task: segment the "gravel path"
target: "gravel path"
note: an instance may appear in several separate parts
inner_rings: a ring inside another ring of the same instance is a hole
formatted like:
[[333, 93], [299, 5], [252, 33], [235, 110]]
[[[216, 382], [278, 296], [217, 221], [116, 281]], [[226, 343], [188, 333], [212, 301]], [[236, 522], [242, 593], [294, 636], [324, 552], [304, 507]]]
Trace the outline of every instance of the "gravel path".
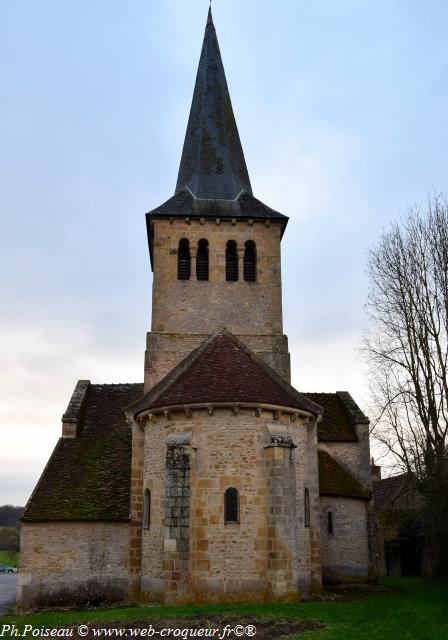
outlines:
[[16, 598], [16, 590], [17, 574], [0, 574], [0, 614], [4, 613], [15, 606]]

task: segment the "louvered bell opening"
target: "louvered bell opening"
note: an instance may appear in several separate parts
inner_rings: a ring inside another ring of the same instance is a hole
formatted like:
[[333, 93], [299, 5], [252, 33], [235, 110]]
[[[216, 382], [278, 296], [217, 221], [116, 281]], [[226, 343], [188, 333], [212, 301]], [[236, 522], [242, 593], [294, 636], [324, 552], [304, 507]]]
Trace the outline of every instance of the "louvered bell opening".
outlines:
[[205, 281], [209, 281], [209, 257], [208, 240], [203, 239], [198, 242], [198, 248], [196, 260], [196, 274], [197, 280]]
[[232, 241], [227, 242], [226, 255], [226, 281], [238, 281], [238, 258], [237, 251], [236, 242]]
[[179, 242], [178, 255], [178, 280], [189, 280], [191, 271], [191, 264], [189, 244], [188, 240], [183, 239]]
[[250, 282], [256, 282], [256, 244], [252, 241], [248, 241], [245, 243], [244, 266], [244, 280]]

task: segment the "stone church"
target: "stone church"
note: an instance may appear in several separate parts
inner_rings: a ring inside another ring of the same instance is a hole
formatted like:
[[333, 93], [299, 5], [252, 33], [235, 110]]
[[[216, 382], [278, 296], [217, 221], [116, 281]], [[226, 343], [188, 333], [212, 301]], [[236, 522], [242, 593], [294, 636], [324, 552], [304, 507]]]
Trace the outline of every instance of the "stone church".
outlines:
[[372, 576], [371, 489], [368, 420], [348, 393], [300, 393], [290, 385], [290, 359], [282, 322], [281, 241], [289, 219], [254, 197], [232, 108], [211, 11], [208, 17], [175, 193], [169, 200], [146, 215], [150, 259], [153, 272], [151, 331], [147, 335], [143, 384], [93, 384], [88, 380], [79, 380], [62, 419], [62, 434], [24, 511], [18, 580], [18, 609], [26, 610], [49, 606], [120, 601], [176, 603], [235, 601], [297, 600], [321, 591], [322, 581], [363, 581]]

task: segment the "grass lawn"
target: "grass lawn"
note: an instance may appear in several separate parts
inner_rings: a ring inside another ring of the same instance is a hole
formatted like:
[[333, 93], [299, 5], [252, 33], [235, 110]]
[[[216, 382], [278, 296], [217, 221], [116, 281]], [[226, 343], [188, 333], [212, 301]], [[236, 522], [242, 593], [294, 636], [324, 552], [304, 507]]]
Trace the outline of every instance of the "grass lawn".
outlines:
[[19, 553], [15, 551], [8, 551], [0, 550], [0, 564], [1, 564], [13, 567], [17, 567], [18, 560], [19, 556]]
[[289, 637], [304, 640], [402, 640], [448, 640], [448, 585], [430, 584], [416, 578], [389, 578], [382, 581], [385, 586], [398, 587], [400, 591], [384, 592], [362, 599], [306, 602], [294, 604], [231, 605], [176, 607], [138, 607], [83, 611], [48, 612], [21, 616], [0, 616], [0, 625], [13, 622], [17, 625], [31, 624], [35, 627], [44, 625], [50, 627], [71, 625], [75, 623], [112, 620], [150, 620], [155, 617], [208, 615], [215, 614], [239, 616], [244, 617], [246, 622], [256, 624], [256, 618], [309, 619], [326, 625], [324, 629]]

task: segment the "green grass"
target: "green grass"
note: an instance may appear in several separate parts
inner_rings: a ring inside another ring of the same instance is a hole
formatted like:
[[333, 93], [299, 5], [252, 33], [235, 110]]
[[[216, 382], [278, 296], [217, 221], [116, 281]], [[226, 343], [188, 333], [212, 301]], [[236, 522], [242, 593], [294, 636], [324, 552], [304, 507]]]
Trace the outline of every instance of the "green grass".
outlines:
[[19, 556], [19, 553], [15, 551], [8, 551], [0, 550], [0, 564], [1, 564], [13, 567], [17, 567], [18, 560]]
[[219, 613], [240, 615], [253, 620], [258, 617], [311, 619], [325, 624], [326, 629], [306, 633], [296, 637], [305, 640], [448, 640], [448, 585], [427, 583], [417, 578], [384, 579], [385, 586], [400, 587], [403, 591], [385, 592], [364, 599], [348, 601], [321, 601], [290, 604], [231, 605], [176, 607], [138, 607], [83, 611], [48, 612], [17, 616], [0, 616], [0, 624], [13, 623], [17, 625], [30, 624], [34, 626], [67, 626], [75, 623], [112, 620], [149, 619], [158, 616], [189, 616]]

